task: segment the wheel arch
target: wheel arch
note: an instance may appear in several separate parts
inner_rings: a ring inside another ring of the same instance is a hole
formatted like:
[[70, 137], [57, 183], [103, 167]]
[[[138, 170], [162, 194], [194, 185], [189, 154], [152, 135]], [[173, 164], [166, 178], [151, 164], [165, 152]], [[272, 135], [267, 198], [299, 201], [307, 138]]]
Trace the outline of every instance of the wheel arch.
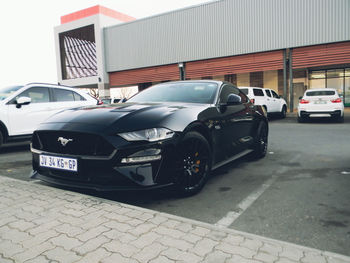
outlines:
[[186, 134], [188, 132], [193, 131], [197, 132], [203, 136], [208, 142], [211, 149], [213, 149], [213, 142], [212, 137], [210, 133], [210, 130], [203, 124], [199, 122], [194, 122], [187, 126], [185, 130], [184, 129], [184, 134]]
[[285, 108], [287, 112], [288, 106], [287, 108], [287, 104], [283, 103], [282, 102], [281, 111], [284, 107]]

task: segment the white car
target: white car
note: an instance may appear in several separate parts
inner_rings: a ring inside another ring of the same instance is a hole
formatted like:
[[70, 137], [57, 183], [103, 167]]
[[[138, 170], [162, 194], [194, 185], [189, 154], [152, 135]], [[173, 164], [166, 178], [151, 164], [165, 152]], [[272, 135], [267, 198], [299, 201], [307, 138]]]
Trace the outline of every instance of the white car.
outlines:
[[79, 90], [63, 86], [57, 85], [37, 83], [33, 83], [23, 86], [18, 86], [4, 87], [0, 88], [0, 146], [4, 143], [14, 141], [30, 139], [33, 132], [39, 124], [55, 113], [70, 108], [92, 105], [96, 105], [100, 102], [88, 94]]
[[339, 122], [344, 122], [344, 105], [340, 97], [335, 89], [327, 88], [323, 88], [321, 89], [310, 89], [305, 91], [304, 95], [300, 98], [298, 108], [298, 121], [301, 122], [308, 118], [319, 117], [331, 117]]
[[287, 109], [287, 105], [286, 101], [273, 90], [267, 88], [251, 87], [239, 87], [242, 92], [246, 94], [253, 104], [263, 106], [268, 114], [276, 114], [274, 113], [280, 114], [281, 118], [285, 118], [286, 116]]

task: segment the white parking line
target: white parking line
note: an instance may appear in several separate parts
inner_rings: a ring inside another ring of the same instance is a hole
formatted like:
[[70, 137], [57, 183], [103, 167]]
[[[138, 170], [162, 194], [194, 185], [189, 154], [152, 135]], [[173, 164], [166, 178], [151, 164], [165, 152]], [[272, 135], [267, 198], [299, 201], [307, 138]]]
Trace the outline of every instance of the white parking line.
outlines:
[[[226, 215], [226, 216], [221, 219], [217, 222], [218, 223], [213, 224], [219, 227], [228, 227], [241, 215], [260, 197], [277, 179], [277, 175], [282, 174], [288, 171], [288, 167], [284, 166], [282, 166], [278, 171], [277, 170], [275, 175], [274, 175], [263, 184], [255, 191], [253, 192], [239, 203], [237, 206], [237, 211], [229, 211]], [[298, 154], [288, 161], [288, 163], [292, 163], [296, 161], [300, 158], [300, 154]]]
[[225, 217], [224, 217], [218, 221], [215, 225], [221, 227], [229, 227], [240, 215], [244, 213], [246, 209], [250, 207], [270, 186], [275, 182], [277, 178], [276, 176], [273, 176], [269, 179], [263, 184], [255, 191], [253, 192], [238, 204], [237, 207], [238, 212], [232, 211], [228, 212]]

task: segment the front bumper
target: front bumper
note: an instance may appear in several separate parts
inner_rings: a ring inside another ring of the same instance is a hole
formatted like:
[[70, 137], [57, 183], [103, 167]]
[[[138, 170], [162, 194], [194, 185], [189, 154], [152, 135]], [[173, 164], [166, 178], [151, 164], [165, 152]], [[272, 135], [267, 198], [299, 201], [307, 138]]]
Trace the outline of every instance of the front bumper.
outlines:
[[[91, 189], [101, 191], [155, 189], [172, 185], [175, 180], [175, 164], [174, 160], [177, 156], [176, 151], [176, 139], [171, 139], [166, 141], [154, 143], [149, 143], [136, 146], [129, 145], [128, 147], [124, 147], [113, 152], [110, 156], [102, 157], [83, 156], [41, 151], [36, 149], [32, 148], [32, 159], [33, 171], [31, 177], [37, 179], [53, 184], [74, 188]], [[78, 171], [76, 172], [40, 166], [40, 154], [52, 156], [78, 159]], [[147, 150], [148, 153], [150, 149], [156, 149], [160, 152], [161, 158], [153, 161], [133, 163], [123, 163], [122, 160], [129, 157]]]

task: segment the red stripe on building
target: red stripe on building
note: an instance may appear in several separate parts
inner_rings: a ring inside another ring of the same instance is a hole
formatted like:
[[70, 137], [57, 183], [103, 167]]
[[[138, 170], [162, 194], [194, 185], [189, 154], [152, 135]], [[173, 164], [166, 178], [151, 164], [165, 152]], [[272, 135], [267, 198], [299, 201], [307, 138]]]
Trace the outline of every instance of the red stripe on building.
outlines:
[[258, 53], [243, 55], [228, 57], [211, 59], [191, 62], [186, 62], [186, 78], [197, 78], [209, 76], [216, 76], [243, 73], [263, 71], [272, 70], [283, 69], [283, 52], [280, 50], [270, 52]]
[[123, 22], [127, 22], [135, 20], [135, 18], [108, 8], [98, 5], [92, 7], [81, 10], [61, 17], [61, 24], [64, 24], [70, 22], [87, 17], [99, 14], [103, 14], [103, 15], [111, 17]]
[[110, 86], [116, 86], [135, 85], [140, 83], [155, 82], [173, 80], [179, 80], [179, 71], [178, 64], [173, 64], [169, 65], [160, 66], [145, 68], [128, 70], [115, 72], [109, 74]]
[[350, 63], [350, 41], [348, 42], [344, 42], [312, 46], [297, 48], [293, 48], [293, 69], [302, 68], [330, 65], [345, 64]]

